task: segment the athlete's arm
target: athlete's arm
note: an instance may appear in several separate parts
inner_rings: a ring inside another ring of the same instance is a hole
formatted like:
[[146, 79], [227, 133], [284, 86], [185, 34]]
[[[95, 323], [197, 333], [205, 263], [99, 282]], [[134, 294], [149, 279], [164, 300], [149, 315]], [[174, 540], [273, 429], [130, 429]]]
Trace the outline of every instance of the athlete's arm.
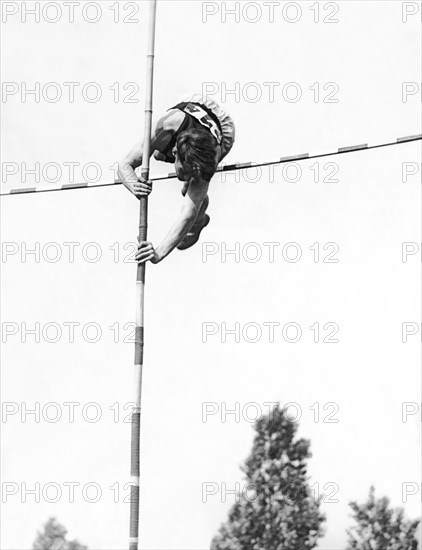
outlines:
[[202, 180], [191, 182], [183, 201], [181, 211], [177, 219], [170, 229], [167, 235], [155, 249], [151, 242], [144, 241], [139, 243], [138, 251], [136, 258], [140, 264], [149, 260], [153, 263], [158, 263], [174, 250], [187, 234], [194, 222], [201, 206], [207, 194], [209, 186], [209, 182]]
[[[141, 196], [149, 195], [152, 189], [151, 182], [145, 182], [135, 174], [135, 169], [142, 165], [143, 147], [143, 139], [141, 139], [118, 164], [118, 173], [120, 180], [127, 189], [139, 198]], [[173, 135], [180, 127], [186, 115], [180, 111], [176, 110], [171, 110], [159, 119], [152, 132], [150, 150], [150, 156], [152, 156], [155, 150], [164, 150], [169, 143]]]

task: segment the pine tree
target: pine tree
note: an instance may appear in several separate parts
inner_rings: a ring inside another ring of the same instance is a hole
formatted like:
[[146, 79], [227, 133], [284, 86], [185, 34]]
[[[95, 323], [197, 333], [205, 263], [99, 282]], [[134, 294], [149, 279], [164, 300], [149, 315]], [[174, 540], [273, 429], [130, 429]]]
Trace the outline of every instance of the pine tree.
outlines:
[[230, 511], [228, 521], [221, 526], [218, 534], [211, 543], [211, 550], [305, 550], [315, 548], [318, 540], [322, 535], [322, 525], [325, 520], [319, 509], [321, 504], [312, 494], [308, 482], [306, 461], [311, 455], [309, 451], [310, 443], [303, 439], [294, 439], [299, 426], [286, 417], [285, 411], [277, 407], [270, 415], [260, 418], [255, 426], [256, 433], [251, 454], [242, 469], [246, 476], [248, 492], [243, 491]]
[[38, 532], [37, 537], [33, 544], [33, 550], [87, 550], [86, 546], [80, 544], [77, 540], [67, 541], [66, 538], [67, 530], [60, 524], [59, 524], [55, 518], [50, 518], [44, 526], [43, 532]]
[[346, 550], [418, 550], [419, 546], [416, 536], [416, 534], [420, 520], [409, 521], [404, 519], [404, 512], [402, 508], [398, 508], [394, 509], [389, 507], [391, 501], [386, 497], [375, 499], [375, 488], [371, 486], [368, 500], [363, 504], [359, 504], [351, 501], [350, 505], [353, 511], [353, 517], [357, 524], [356, 526], [347, 531], [349, 539]]

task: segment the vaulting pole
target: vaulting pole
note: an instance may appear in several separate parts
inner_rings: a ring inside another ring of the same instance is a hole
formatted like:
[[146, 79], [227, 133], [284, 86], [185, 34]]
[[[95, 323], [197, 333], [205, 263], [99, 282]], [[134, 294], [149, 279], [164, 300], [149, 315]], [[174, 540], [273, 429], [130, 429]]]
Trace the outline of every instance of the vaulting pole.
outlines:
[[[144, 299], [145, 277], [145, 263], [137, 265], [136, 294], [136, 324], [134, 369], [135, 373], [134, 388], [134, 400], [135, 406], [131, 416], [131, 485], [129, 550], [138, 550], [139, 530], [140, 519], [139, 514], [140, 492], [140, 440], [142, 381], [144, 338]], [[147, 55], [146, 93], [144, 141], [141, 172], [142, 179], [149, 180], [151, 130], [152, 126], [153, 84], [155, 40], [155, 29], [157, 0], [150, 0], [150, 8]], [[148, 198], [143, 196], [140, 200], [139, 241], [147, 240]]]

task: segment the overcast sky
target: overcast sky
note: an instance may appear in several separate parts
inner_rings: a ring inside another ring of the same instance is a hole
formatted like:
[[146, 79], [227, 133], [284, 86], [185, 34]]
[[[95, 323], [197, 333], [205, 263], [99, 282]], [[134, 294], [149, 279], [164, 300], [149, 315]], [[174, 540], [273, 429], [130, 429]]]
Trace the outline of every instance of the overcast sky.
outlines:
[[[239, 468], [251, 449], [254, 417], [268, 411], [268, 403], [291, 404], [299, 420], [299, 436], [311, 439], [310, 482], [323, 498], [328, 530], [318, 549], [344, 549], [350, 500], [365, 500], [371, 484], [414, 519], [420, 515], [420, 410], [420, 260], [420, 141], [281, 167], [215, 177], [210, 188], [210, 224], [194, 249], [173, 253], [158, 266], [148, 265], [145, 308], [146, 342], [141, 453], [142, 549], [205, 550], [235, 500], [230, 491], [244, 481]], [[115, 550], [127, 547], [129, 505], [122, 500], [128, 496], [130, 431], [125, 404], [132, 400], [133, 344], [130, 340], [135, 313], [135, 265], [128, 261], [137, 235], [138, 203], [124, 188], [119, 187], [6, 197], [2, 201], [3, 278], [2, 293], [3, 351], [2, 384], [3, 512], [2, 547], [6, 550], [29, 549], [41, 524], [53, 515], [92, 550]], [[154, 106], [157, 114], [175, 104], [182, 93], [205, 90], [235, 118], [238, 139], [226, 162], [274, 160], [291, 154], [329, 152], [348, 145], [385, 143], [420, 131], [420, 4], [414, 2], [238, 2], [159, 1]], [[113, 166], [143, 133], [147, 2], [91, 2], [63, 3], [37, 3], [41, 21], [23, 11], [22, 2], [3, 2], [2, 190], [35, 186], [46, 188], [75, 181], [113, 181]], [[181, 198], [179, 181], [156, 182], [150, 201], [149, 238], [157, 244], [179, 212]], [[152, 175], [171, 171], [170, 165], [152, 163]], [[225, 11], [236, 7], [239, 21]], [[238, 328], [238, 336], [223, 331]], [[39, 418], [25, 412], [38, 409]]]

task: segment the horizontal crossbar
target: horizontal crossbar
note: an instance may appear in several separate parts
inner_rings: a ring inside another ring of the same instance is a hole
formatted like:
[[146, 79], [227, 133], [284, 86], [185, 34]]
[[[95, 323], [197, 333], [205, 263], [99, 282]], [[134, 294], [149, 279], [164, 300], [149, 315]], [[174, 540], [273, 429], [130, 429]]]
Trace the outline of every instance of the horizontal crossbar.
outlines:
[[[306, 153], [281, 157], [279, 160], [257, 163], [250, 162], [227, 165], [222, 165], [217, 168], [217, 172], [224, 172], [248, 169], [299, 161], [332, 156], [342, 154], [369, 150], [422, 140], [422, 134], [397, 138], [396, 142], [389, 142], [372, 145], [365, 144], [342, 147], [330, 152], [315, 154]], [[16, 188], [4, 193], [0, 193], [0, 196], [17, 195], [61, 191], [88, 188], [97, 188], [110, 186], [121, 185], [119, 180], [114, 182], [97, 183], [93, 184], [85, 182], [70, 184], [66, 184], [53, 188], [39, 188], [35, 187], [27, 188]], [[151, 178], [152, 181], [161, 181], [176, 178], [177, 176], [175, 172], [171, 172], [164, 175]]]

